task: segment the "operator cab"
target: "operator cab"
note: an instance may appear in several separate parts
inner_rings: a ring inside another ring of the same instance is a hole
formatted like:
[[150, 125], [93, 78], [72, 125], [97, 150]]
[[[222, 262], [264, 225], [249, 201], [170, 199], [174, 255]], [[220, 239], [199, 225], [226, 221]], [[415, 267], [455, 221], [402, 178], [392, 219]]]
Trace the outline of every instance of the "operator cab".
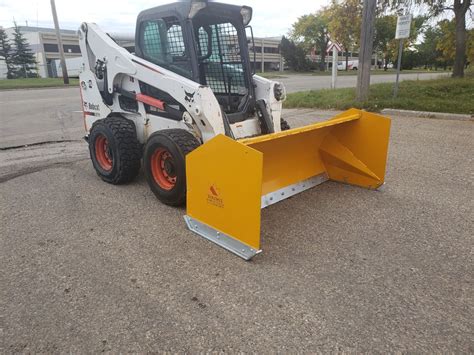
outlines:
[[252, 11], [250, 7], [199, 1], [189, 1], [176, 3], [160, 6], [141, 12], [137, 18], [136, 45], [136, 55], [198, 83], [209, 86], [212, 90], [231, 124], [244, 120], [255, 112], [255, 98], [248, 44], [246, 33], [246, 28], [251, 19]]

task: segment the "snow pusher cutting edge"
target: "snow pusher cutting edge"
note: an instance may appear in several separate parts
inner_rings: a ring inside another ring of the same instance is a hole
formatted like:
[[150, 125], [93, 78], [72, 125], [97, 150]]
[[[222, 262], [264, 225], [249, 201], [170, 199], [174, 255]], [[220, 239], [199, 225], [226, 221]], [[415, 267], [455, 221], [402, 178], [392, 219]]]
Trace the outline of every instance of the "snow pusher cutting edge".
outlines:
[[302, 127], [246, 139], [234, 140], [223, 135], [217, 136], [188, 154], [186, 158], [187, 198], [187, 213], [185, 220], [190, 230], [248, 260], [261, 251], [260, 232], [260, 213], [261, 209], [315, 186], [327, 180], [331, 180], [377, 190], [384, 182], [390, 131], [390, 119], [380, 115], [355, 109], [350, 109], [326, 121]]

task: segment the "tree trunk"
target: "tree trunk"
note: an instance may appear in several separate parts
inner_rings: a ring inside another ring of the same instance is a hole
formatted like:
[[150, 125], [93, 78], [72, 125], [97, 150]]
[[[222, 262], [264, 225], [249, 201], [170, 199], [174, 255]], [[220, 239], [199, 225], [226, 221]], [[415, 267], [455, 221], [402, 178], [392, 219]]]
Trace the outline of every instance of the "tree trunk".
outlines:
[[455, 56], [453, 68], [453, 77], [463, 77], [464, 75], [465, 60], [466, 48], [466, 36], [467, 38], [465, 17], [468, 7], [469, 9], [470, 0], [465, 0], [462, 2], [458, 0], [454, 2], [455, 24]]
[[345, 55], [346, 53], [345, 59], [346, 63], [345, 67], [345, 71], [348, 71], [348, 65], [349, 57], [349, 53], [347, 51], [346, 49], [346, 51]]
[[325, 61], [326, 57], [326, 47], [323, 51], [321, 47], [321, 52], [320, 67], [320, 71], [325, 71], [326, 69], [326, 65]]

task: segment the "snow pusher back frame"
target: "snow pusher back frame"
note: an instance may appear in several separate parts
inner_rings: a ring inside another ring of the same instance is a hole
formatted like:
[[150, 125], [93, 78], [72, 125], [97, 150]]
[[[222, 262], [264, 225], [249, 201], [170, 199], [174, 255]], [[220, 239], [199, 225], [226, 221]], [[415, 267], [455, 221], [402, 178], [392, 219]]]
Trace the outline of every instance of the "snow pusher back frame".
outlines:
[[187, 181], [187, 213], [185, 220], [190, 230], [247, 260], [261, 252], [260, 229], [260, 219], [261, 209], [329, 180], [355, 185], [375, 190], [384, 183], [390, 128], [390, 120], [384, 116], [354, 109], [350, 109], [327, 121], [285, 131], [246, 139], [234, 140], [223, 135], [218, 135], [189, 154], [186, 159]]

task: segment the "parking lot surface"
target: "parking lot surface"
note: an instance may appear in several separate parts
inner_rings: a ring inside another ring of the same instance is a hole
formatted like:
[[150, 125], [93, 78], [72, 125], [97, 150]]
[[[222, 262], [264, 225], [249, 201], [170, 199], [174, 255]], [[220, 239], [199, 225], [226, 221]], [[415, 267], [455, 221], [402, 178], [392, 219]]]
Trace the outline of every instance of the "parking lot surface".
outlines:
[[[248, 263], [188, 231], [183, 220], [184, 208], [171, 208], [158, 202], [147, 186], [142, 174], [130, 185], [114, 186], [102, 182], [94, 172], [84, 142], [67, 142], [0, 152], [0, 352], [201, 351], [289, 352], [350, 351], [474, 352], [473, 249], [473, 122], [393, 117], [386, 185], [380, 192], [329, 182], [263, 210], [262, 215], [263, 252]], [[291, 112], [286, 113], [292, 125], [304, 124], [331, 113]]]

